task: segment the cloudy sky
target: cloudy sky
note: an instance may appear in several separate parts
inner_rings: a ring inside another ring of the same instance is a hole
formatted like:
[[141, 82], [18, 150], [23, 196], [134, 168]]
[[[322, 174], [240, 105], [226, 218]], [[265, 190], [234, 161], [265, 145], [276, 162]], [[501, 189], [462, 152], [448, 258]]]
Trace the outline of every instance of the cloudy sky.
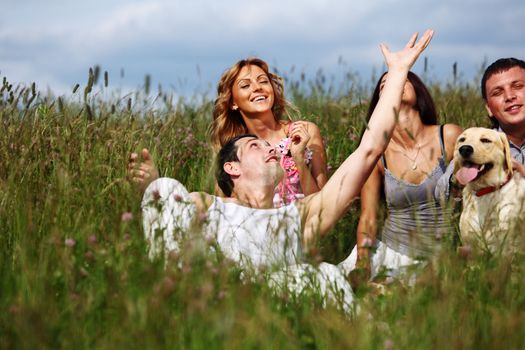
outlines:
[[[0, 0], [0, 76], [6, 76], [9, 81], [25, 83], [35, 81], [40, 89], [50, 89], [59, 93], [67, 93], [77, 83], [86, 84], [88, 68], [97, 65], [109, 73], [110, 86], [131, 89], [140, 87], [146, 74], [151, 74], [153, 86], [160, 84], [179, 93], [207, 92], [213, 95], [216, 83], [221, 73], [234, 62], [247, 56], [260, 56], [282, 72], [294, 70], [312, 77], [319, 68], [333, 76], [349, 70], [365, 78], [371, 77], [373, 70], [382, 70], [382, 57], [377, 44], [384, 42], [393, 50], [403, 46], [412, 32], [433, 28], [436, 34], [425, 54], [429, 59], [429, 79], [450, 80], [454, 61], [464, 80], [473, 80], [485, 60], [490, 62], [499, 57], [513, 56], [525, 59], [525, 1], [521, 0], [299, 0], [266, 0], [262, 1], [236, 0], [99, 0], [81, 1], [59, 0]], [[421, 74], [423, 64], [421, 59], [414, 71]]]

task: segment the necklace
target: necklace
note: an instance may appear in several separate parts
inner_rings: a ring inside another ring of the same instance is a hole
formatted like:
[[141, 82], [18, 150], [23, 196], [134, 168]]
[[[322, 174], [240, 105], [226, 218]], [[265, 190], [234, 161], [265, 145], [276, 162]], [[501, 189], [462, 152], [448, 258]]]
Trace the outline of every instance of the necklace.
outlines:
[[411, 170], [415, 171], [416, 170], [418, 166], [417, 163], [417, 159], [419, 155], [421, 147], [418, 143], [416, 146], [417, 150], [416, 154], [414, 158], [412, 158], [407, 154], [403, 151], [401, 151], [401, 154], [406, 157], [406, 158], [412, 162], [411, 169]]

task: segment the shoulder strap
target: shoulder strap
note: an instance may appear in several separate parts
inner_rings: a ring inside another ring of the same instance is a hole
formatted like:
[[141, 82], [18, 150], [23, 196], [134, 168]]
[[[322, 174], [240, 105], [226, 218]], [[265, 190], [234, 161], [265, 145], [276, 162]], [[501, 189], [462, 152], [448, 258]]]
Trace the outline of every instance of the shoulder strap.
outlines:
[[386, 159], [384, 155], [384, 152], [381, 156], [381, 161], [383, 164], [384, 169], [387, 169], [387, 164]]
[[439, 132], [439, 139], [441, 148], [441, 152], [444, 159], [446, 159], [445, 149], [444, 140], [444, 125], [440, 125]]

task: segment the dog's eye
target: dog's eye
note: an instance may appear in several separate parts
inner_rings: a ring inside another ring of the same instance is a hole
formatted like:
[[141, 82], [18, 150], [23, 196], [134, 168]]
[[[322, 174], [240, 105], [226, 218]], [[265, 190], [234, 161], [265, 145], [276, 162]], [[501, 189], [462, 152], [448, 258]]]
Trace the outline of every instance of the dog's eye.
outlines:
[[484, 138], [482, 138], [479, 140], [483, 143], [491, 143], [492, 141], [490, 139]]
[[460, 143], [465, 141], [465, 137], [462, 137], [460, 138], [456, 141], [460, 142]]

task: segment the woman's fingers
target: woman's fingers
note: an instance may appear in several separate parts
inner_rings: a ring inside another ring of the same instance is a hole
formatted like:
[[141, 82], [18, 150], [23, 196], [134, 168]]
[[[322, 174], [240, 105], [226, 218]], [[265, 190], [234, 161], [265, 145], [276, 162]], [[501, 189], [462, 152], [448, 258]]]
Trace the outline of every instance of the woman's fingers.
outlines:
[[290, 137], [293, 141], [297, 143], [301, 143], [301, 141], [307, 142], [308, 141], [310, 137], [307, 131], [304, 127], [296, 127], [291, 130]]
[[416, 42], [418, 36], [418, 32], [414, 32], [416, 33], [413, 33], [406, 45], [405, 47], [410, 48], [412, 48]]
[[395, 66], [400, 67], [411, 67], [417, 58], [421, 53], [429, 44], [433, 36], [434, 31], [429, 29], [425, 31], [425, 32], [418, 42], [417, 39], [419, 33], [413, 33], [406, 45], [402, 50], [395, 52], [391, 52], [389, 48], [385, 44], [381, 43], [380, 48], [387, 64], [389, 69]]
[[433, 37], [434, 31], [430, 29], [427, 29], [417, 44], [421, 46], [421, 50], [424, 50], [428, 45]]

